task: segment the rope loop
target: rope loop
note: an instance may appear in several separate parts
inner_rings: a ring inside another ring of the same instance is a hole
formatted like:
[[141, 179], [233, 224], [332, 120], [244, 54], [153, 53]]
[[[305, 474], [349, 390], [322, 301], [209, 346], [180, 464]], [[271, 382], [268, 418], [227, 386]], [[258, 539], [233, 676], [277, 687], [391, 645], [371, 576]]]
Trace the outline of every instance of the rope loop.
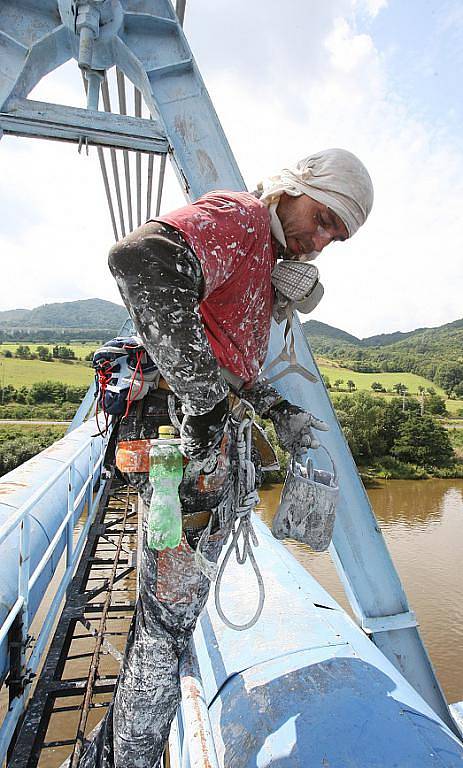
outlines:
[[[251, 520], [251, 514], [260, 500], [255, 484], [256, 477], [254, 464], [251, 459], [252, 441], [252, 426], [255, 413], [251, 405], [245, 401], [240, 402], [245, 408], [237, 427], [237, 450], [239, 462], [238, 481], [236, 485], [235, 512], [235, 519], [231, 527], [232, 538], [218, 571], [215, 587], [215, 605], [218, 614], [226, 626], [237, 631], [242, 631], [250, 628], [256, 624], [263, 610], [265, 599], [265, 589], [262, 577], [254, 555], [253, 547], [260, 545]], [[254, 571], [258, 587], [258, 605], [254, 616], [247, 622], [243, 624], [237, 624], [231, 621], [225, 614], [222, 607], [220, 595], [222, 579], [232, 553], [234, 552], [238, 564], [243, 566], [248, 558]], [[242, 536], [241, 551], [239, 540]], [[246, 411], [251, 412], [250, 416], [246, 415]]]

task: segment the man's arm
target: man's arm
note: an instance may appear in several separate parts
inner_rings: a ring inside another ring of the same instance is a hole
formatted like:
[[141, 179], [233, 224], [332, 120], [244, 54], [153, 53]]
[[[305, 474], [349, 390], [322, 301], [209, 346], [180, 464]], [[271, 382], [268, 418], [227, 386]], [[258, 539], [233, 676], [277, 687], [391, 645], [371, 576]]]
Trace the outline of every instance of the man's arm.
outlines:
[[182, 408], [187, 417], [185, 439], [191, 443], [191, 458], [204, 458], [206, 444], [213, 448], [220, 439], [226, 419], [228, 387], [220, 372], [218, 364], [209, 344], [198, 310], [203, 290], [203, 277], [198, 259], [175, 232], [156, 222], [148, 222], [115, 245], [110, 251], [109, 264], [129, 313], [148, 353], [157, 364], [162, 375], [182, 403]]
[[315, 417], [309, 412], [291, 403], [280, 395], [276, 389], [265, 382], [255, 382], [252, 388], [241, 390], [240, 395], [252, 405], [258, 415], [271, 420], [274, 425], [279, 444], [285, 450], [296, 455], [304, 452], [309, 448], [318, 448], [320, 444], [312, 430], [328, 431], [328, 427], [326, 423]]

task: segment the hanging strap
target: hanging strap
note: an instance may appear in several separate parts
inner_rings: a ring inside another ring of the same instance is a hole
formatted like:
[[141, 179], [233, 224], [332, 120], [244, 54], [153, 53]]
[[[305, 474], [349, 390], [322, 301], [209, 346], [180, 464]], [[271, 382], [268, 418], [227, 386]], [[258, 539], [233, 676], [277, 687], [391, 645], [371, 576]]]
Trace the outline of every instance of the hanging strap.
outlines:
[[[284, 334], [284, 344], [280, 353], [261, 373], [258, 378], [259, 381], [263, 380], [268, 384], [272, 384], [290, 373], [297, 373], [312, 383], [317, 382], [318, 378], [304, 367], [298, 362], [295, 347], [295, 341], [294, 332], [292, 327], [293, 315], [293, 311], [290, 302], [286, 308], [286, 313], [287, 319]], [[289, 362], [285, 369], [268, 378], [268, 373], [277, 365], [282, 362]]]
[[[217, 573], [215, 588], [215, 605], [218, 614], [226, 626], [234, 630], [241, 631], [251, 628], [258, 620], [262, 612], [265, 600], [265, 590], [263, 580], [253, 552], [253, 547], [258, 546], [258, 540], [253, 527], [251, 517], [252, 512], [259, 502], [259, 498], [255, 485], [255, 467], [251, 459], [252, 443], [252, 426], [254, 415], [254, 410], [248, 402], [241, 399], [240, 408], [243, 404], [252, 415], [242, 417], [238, 426], [237, 447], [239, 462], [239, 481], [237, 485], [235, 512], [236, 516], [232, 525], [232, 538]], [[245, 563], [248, 558], [255, 573], [258, 589], [258, 605], [254, 615], [250, 620], [242, 624], [233, 623], [225, 614], [221, 602], [221, 585], [223, 576], [230, 558], [234, 551], [237, 562], [241, 565]], [[241, 550], [238, 542], [241, 536], [243, 540]]]

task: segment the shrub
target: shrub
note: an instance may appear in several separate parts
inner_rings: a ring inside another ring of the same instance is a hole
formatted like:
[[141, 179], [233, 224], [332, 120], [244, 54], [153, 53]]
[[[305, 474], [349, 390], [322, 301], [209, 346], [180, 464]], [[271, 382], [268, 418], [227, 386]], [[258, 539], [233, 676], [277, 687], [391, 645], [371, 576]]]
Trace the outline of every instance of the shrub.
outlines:
[[414, 463], [424, 467], [448, 465], [453, 455], [453, 451], [447, 430], [440, 425], [430, 416], [419, 416], [412, 414], [399, 426], [398, 434], [392, 446], [392, 452], [393, 456], [404, 462]]

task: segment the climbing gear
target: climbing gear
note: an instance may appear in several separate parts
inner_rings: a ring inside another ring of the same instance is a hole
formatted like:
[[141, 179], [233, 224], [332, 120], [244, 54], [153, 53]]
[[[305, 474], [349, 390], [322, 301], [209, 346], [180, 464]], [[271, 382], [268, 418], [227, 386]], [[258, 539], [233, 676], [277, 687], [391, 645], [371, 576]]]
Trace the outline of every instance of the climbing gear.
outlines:
[[96, 351], [93, 357], [93, 365], [95, 372], [97, 405], [96, 410], [96, 417], [98, 425], [98, 410], [100, 406], [105, 418], [105, 428], [108, 426], [109, 416], [126, 416], [132, 403], [143, 398], [151, 387], [157, 387], [160, 375], [158, 369], [147, 353], [138, 337], [118, 337], [106, 343]]
[[[238, 475], [235, 491], [236, 501], [234, 508], [235, 516], [231, 525], [231, 541], [219, 568], [214, 563], [208, 562], [206, 575], [212, 579], [216, 574], [215, 589], [215, 605], [218, 614], [227, 627], [240, 631], [248, 629], [258, 621], [263, 609], [265, 598], [265, 590], [263, 580], [254, 555], [252, 547], [257, 547], [259, 543], [252, 524], [251, 513], [260, 501], [255, 485], [255, 467], [251, 459], [252, 441], [252, 426], [255, 415], [254, 410], [248, 402], [241, 399], [241, 405], [245, 410], [239, 421], [235, 421], [236, 417], [233, 413], [231, 418], [234, 427], [237, 431]], [[238, 564], [244, 564], [248, 556], [255, 573], [258, 586], [258, 605], [254, 616], [248, 621], [243, 624], [234, 623], [226, 616], [222, 607], [220, 595], [222, 579], [229, 560], [234, 550]], [[207, 528], [198, 545], [197, 551], [201, 555], [204, 544], [208, 538]], [[205, 573], [203, 559], [198, 558], [197, 563]], [[240, 535], [243, 539], [241, 552], [239, 545]], [[251, 415], [246, 415], [247, 410]]]
[[336, 467], [330, 454], [324, 446], [319, 447], [327, 453], [332, 465], [332, 471], [315, 469], [311, 458], [307, 459], [305, 466], [299, 463], [293, 455], [289, 466], [278, 509], [272, 524], [272, 533], [278, 539], [292, 538], [308, 545], [317, 552], [325, 551], [331, 542], [335, 520], [339, 490]]
[[[286, 317], [286, 324], [284, 334], [284, 344], [281, 351], [259, 375], [258, 381], [264, 381], [268, 384], [274, 383], [290, 373], [297, 373], [313, 383], [318, 381], [317, 377], [298, 362], [295, 347], [295, 339], [292, 325], [295, 310], [306, 314], [312, 311], [320, 302], [324, 292], [323, 286], [319, 281], [318, 269], [312, 264], [287, 260], [278, 261], [272, 272], [272, 282], [275, 292], [275, 298], [272, 311], [274, 318], [279, 325]], [[269, 377], [269, 372], [282, 362], [288, 362], [286, 368]]]
[[[292, 327], [292, 311], [288, 305], [287, 310], [288, 312], [287, 321], [284, 333], [284, 345], [281, 351], [263, 371], [259, 374], [258, 381], [263, 381], [268, 384], [272, 384], [279, 380], [290, 373], [297, 373], [312, 383], [318, 382], [317, 377], [305, 368], [298, 362], [295, 347], [295, 339]], [[282, 362], [286, 362], [289, 364], [283, 370], [269, 377], [269, 371]], [[289, 341], [289, 349], [288, 346], [288, 339]]]
[[261, 467], [263, 472], [268, 472], [280, 469], [280, 464], [274, 448], [271, 444], [264, 429], [256, 422], [253, 422], [252, 427], [252, 442], [258, 452], [261, 462]]

